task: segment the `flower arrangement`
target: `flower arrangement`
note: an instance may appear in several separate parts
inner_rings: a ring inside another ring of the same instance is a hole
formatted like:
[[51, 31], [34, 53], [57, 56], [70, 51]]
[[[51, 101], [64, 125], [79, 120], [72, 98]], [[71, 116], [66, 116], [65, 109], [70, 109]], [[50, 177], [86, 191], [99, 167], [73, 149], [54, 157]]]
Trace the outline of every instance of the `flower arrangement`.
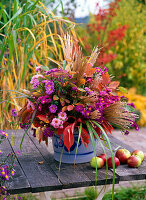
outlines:
[[117, 91], [120, 89], [118, 81], [112, 81], [112, 76], [108, 75], [107, 68], [93, 67], [99, 54], [98, 48], [95, 48], [90, 57], [84, 57], [82, 51], [77, 42], [67, 35], [61, 40], [64, 54], [64, 64], [58, 63], [58, 68], [53, 68], [51, 69], [46, 66], [39, 66], [35, 68], [36, 73], [32, 78], [30, 82], [31, 86], [31, 90], [23, 90], [27, 101], [23, 108], [19, 111], [18, 116], [21, 128], [26, 130], [32, 127], [34, 129], [34, 134], [39, 140], [39, 142], [44, 141], [48, 144], [48, 137], [51, 137], [55, 134], [62, 136], [65, 147], [70, 151], [71, 146], [74, 144], [74, 130], [76, 126], [79, 130], [79, 136], [85, 148], [88, 146], [89, 140], [89, 135], [93, 138], [101, 138], [103, 132], [107, 133], [107, 132], [111, 133], [114, 125], [122, 129], [123, 133], [128, 134], [128, 128], [135, 127], [138, 131], [138, 127], [135, 121], [136, 115], [134, 112], [133, 104], [128, 104], [127, 99], [122, 96], [118, 96]]

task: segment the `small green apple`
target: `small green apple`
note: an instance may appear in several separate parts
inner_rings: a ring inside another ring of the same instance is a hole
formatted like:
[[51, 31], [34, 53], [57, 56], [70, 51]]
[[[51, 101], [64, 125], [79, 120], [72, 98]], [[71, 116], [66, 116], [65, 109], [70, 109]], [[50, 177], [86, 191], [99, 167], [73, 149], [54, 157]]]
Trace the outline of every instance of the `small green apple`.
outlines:
[[136, 155], [140, 157], [141, 159], [141, 161], [143, 161], [145, 156], [144, 152], [139, 150], [134, 150], [132, 153], [132, 155]]
[[93, 157], [90, 162], [91, 167], [96, 168], [96, 164], [97, 162], [97, 167], [98, 169], [103, 167], [104, 165], [104, 160], [102, 158], [98, 157]]

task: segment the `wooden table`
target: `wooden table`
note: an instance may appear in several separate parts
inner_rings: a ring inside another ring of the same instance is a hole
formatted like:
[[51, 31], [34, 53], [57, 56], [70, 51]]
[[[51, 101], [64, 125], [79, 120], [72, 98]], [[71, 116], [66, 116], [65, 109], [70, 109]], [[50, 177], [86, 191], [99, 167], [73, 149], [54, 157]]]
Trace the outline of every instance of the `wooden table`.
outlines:
[[[29, 192], [36, 193], [41, 192], [43, 198], [46, 199], [43, 192], [48, 191], [62, 190], [62, 189], [82, 187], [87, 186], [91, 186], [95, 185], [95, 170], [90, 167], [90, 163], [73, 165], [69, 164], [62, 164], [60, 172], [58, 169], [59, 164], [54, 160], [53, 155], [53, 150], [50, 138], [49, 143], [48, 149], [43, 143], [39, 144], [38, 141], [30, 134], [25, 136], [21, 150], [22, 154], [15, 159], [15, 168], [16, 172], [12, 180], [7, 182], [8, 191], [10, 194], [29, 193]], [[141, 180], [146, 179], [146, 162], [145, 160], [139, 168], [130, 168], [126, 165], [120, 165], [116, 170], [116, 176], [115, 181], [117, 185], [120, 181], [124, 181]], [[4, 141], [0, 147], [0, 149], [4, 152], [3, 156], [13, 151], [14, 152], [20, 150], [20, 144], [22, 137], [24, 133], [23, 130], [17, 130], [16, 135], [13, 130], [6, 131], [9, 135], [9, 139]], [[97, 185], [105, 185], [106, 177], [106, 171], [104, 166], [103, 168], [98, 170]], [[109, 136], [112, 143], [113, 150], [114, 149], [119, 146], [126, 148], [132, 152], [133, 149], [115, 138], [111, 136]], [[112, 169], [108, 170], [107, 184], [112, 184]], [[97, 154], [103, 153], [99, 144], [97, 150]], [[108, 156], [110, 156], [109, 150], [107, 149]]]

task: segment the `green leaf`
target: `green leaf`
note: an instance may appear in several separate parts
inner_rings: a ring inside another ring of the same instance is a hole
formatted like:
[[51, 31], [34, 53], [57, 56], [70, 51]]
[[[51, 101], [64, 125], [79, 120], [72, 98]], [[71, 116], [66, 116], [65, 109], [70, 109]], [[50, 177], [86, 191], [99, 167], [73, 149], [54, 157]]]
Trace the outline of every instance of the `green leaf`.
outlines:
[[123, 93], [128, 93], [127, 89], [123, 87], [118, 87], [119, 90]]
[[45, 71], [49, 71], [49, 68], [46, 66], [41, 66], [41, 68]]

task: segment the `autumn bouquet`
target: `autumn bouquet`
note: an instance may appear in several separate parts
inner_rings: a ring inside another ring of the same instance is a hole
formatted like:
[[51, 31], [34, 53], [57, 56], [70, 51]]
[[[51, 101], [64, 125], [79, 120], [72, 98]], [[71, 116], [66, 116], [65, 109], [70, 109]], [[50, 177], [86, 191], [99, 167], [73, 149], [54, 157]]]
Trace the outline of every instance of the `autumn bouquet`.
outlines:
[[58, 62], [56, 68], [51, 68], [47, 66], [38, 66], [35, 70], [36, 74], [32, 78], [30, 82], [31, 86], [29, 90], [23, 90], [27, 101], [26, 105], [20, 110], [18, 115], [20, 122], [20, 127], [26, 130], [31, 127], [34, 129], [34, 135], [38, 138], [39, 142], [44, 141], [48, 144], [48, 137], [52, 137], [54, 135], [58, 135], [59, 137], [63, 137], [64, 146], [70, 151], [70, 149], [74, 143], [74, 130], [75, 128], [79, 130], [79, 136], [85, 148], [88, 146], [90, 136], [94, 144], [94, 138], [103, 139], [103, 133], [105, 138], [107, 138], [107, 132], [111, 133], [113, 126], [121, 129], [124, 134], [128, 134], [128, 128], [135, 127], [138, 131], [138, 127], [135, 121], [136, 116], [134, 112], [133, 104], [128, 104], [127, 100], [124, 96], [120, 96], [116, 93], [123, 88], [119, 86], [119, 81], [112, 81], [112, 76], [109, 75], [106, 67], [102, 68], [94, 66], [99, 53], [98, 48], [95, 48], [90, 57], [83, 56], [82, 52], [76, 41], [72, 39], [68, 34], [62, 40], [62, 44], [64, 56], [64, 60], [63, 64]]

